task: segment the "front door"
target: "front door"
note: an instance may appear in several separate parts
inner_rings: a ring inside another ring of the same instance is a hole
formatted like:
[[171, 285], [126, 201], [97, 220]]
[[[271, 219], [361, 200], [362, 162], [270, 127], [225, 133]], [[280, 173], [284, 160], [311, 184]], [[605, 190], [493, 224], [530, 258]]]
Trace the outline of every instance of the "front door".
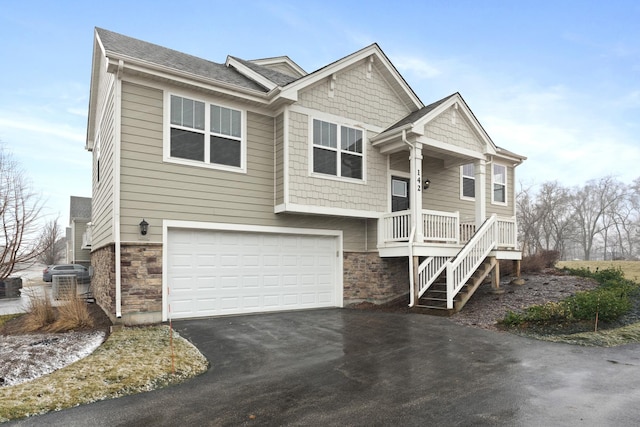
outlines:
[[409, 183], [410, 179], [395, 176], [391, 176], [391, 208], [392, 212], [407, 210], [409, 209]]

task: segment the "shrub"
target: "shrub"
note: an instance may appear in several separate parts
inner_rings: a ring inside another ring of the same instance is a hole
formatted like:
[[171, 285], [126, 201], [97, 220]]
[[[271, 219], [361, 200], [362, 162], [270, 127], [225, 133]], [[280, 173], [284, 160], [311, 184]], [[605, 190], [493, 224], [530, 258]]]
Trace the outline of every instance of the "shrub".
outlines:
[[597, 314], [599, 320], [606, 321], [611, 321], [615, 320], [630, 310], [632, 305], [629, 293], [622, 289], [611, 287], [609, 288], [598, 288], [591, 291], [583, 292], [579, 292], [565, 300], [565, 302], [573, 319], [578, 320], [594, 320]]
[[32, 332], [43, 328], [54, 322], [55, 318], [55, 313], [50, 299], [46, 296], [40, 296], [30, 295], [24, 324], [25, 332]]
[[70, 298], [58, 307], [57, 318], [53, 324], [49, 327], [47, 329], [52, 332], [58, 332], [76, 329], [89, 328], [93, 326], [93, 319], [90, 314], [85, 301], [81, 298]]
[[524, 317], [522, 314], [514, 312], [510, 310], [509, 310], [503, 319], [498, 322], [506, 326], [518, 326], [524, 323], [525, 321]]

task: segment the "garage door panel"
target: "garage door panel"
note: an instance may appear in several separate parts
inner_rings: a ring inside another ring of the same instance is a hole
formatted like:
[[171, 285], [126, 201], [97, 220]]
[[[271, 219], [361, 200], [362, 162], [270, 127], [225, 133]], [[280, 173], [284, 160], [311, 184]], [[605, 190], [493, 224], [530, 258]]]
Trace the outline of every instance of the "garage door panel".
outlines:
[[176, 318], [247, 313], [302, 308], [329, 307], [338, 305], [337, 286], [337, 237], [319, 236], [175, 229], [168, 232], [168, 274], [169, 300], [171, 315]]

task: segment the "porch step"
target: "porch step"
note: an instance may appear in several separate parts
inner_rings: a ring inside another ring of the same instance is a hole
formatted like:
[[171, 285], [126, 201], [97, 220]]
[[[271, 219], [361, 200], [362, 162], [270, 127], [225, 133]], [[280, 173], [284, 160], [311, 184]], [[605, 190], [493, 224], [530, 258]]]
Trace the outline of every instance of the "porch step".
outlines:
[[415, 307], [417, 311], [426, 314], [442, 315], [448, 316], [460, 311], [476, 290], [482, 284], [493, 269], [497, 261], [493, 258], [487, 258], [469, 280], [454, 297], [453, 301], [454, 305], [453, 309], [447, 309], [446, 304], [446, 283], [440, 281], [432, 285], [419, 300]]

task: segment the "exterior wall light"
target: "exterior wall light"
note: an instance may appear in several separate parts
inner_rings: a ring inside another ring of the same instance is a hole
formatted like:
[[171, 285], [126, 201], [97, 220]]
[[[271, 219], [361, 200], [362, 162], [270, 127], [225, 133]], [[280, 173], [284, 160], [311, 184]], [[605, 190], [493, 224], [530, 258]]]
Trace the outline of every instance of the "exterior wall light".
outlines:
[[144, 219], [139, 223], [140, 231], [141, 235], [145, 236], [147, 234], [148, 230], [149, 223]]
[[430, 180], [427, 178], [426, 178], [423, 183], [423, 189], [425, 190], [429, 188], [430, 184]]

